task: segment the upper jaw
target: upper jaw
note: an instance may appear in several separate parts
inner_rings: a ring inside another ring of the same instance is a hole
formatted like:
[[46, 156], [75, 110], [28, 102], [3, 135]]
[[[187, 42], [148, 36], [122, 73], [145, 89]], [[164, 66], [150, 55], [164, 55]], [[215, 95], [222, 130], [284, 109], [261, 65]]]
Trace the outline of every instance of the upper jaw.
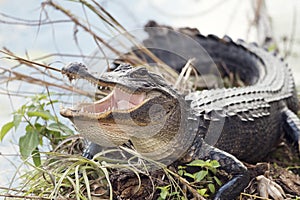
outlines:
[[[73, 108], [67, 108], [61, 107], [60, 114], [65, 117], [70, 118], [78, 117], [92, 119], [98, 119], [106, 117], [113, 112], [122, 112], [127, 111], [129, 112], [137, 108], [142, 105], [147, 101], [149, 97], [147, 97], [148, 94], [153, 95], [152, 88], [146, 88], [141, 85], [138, 85], [133, 82], [128, 80], [130, 84], [126, 84], [126, 77], [123, 81], [124, 76], [127, 72], [126, 70], [120, 71], [107, 72], [102, 74], [100, 78], [96, 78], [88, 72], [86, 67], [82, 64], [78, 63], [71, 63], [62, 69], [62, 73], [68, 76], [69, 80], [78, 79], [84, 79], [88, 81], [94, 85], [98, 87], [99, 91], [106, 95], [106, 97], [92, 103], [80, 103]], [[122, 79], [122, 82], [119, 80]]]
[[80, 103], [73, 108], [67, 108], [61, 107], [60, 112], [61, 115], [68, 118], [79, 117], [94, 119], [104, 118], [108, 115], [113, 112], [120, 112], [129, 111], [134, 109], [145, 103], [147, 99], [147, 93], [145, 92], [133, 93], [129, 90], [118, 86], [116, 86], [107, 96], [97, 101], [90, 103]]

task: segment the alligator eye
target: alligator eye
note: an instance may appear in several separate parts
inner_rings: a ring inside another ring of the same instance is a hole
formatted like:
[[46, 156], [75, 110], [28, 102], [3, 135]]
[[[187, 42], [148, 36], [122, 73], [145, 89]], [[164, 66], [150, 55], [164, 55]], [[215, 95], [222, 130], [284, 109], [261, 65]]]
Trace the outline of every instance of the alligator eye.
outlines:
[[141, 77], [148, 75], [148, 72], [146, 68], [138, 68], [136, 69], [130, 73], [130, 77], [132, 78], [136, 78]]

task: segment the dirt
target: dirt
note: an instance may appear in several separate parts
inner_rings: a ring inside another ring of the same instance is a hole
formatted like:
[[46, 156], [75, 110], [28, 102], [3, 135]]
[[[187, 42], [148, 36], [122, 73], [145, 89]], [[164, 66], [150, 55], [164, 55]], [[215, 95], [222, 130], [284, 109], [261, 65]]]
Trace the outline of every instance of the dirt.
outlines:
[[[287, 144], [284, 140], [278, 147], [271, 152], [267, 158], [263, 162], [255, 164], [249, 164], [245, 163], [250, 173], [251, 181], [246, 189], [237, 199], [243, 200], [262, 199], [267, 199], [265, 198], [258, 198], [260, 195], [258, 190], [259, 186], [258, 182], [256, 179], [257, 176], [262, 175], [265, 177], [281, 186], [285, 194], [284, 199], [296, 199], [296, 197], [300, 197], [300, 166], [299, 155], [292, 146]], [[148, 176], [142, 175], [141, 178], [141, 184], [138, 191], [139, 182], [135, 175], [131, 173], [119, 172], [112, 174], [111, 179], [113, 186], [115, 199], [157, 199], [159, 196], [159, 192], [155, 188], [158, 186], [163, 186], [169, 184], [162, 170], [159, 170]], [[220, 177], [224, 184], [228, 179], [223, 176]], [[193, 198], [193, 194], [187, 190], [188, 197]], [[268, 198], [272, 199], [271, 196]]]
[[[237, 199], [242, 200], [263, 199], [267, 198], [257, 198], [260, 196], [258, 188], [259, 188], [259, 181], [255, 178], [261, 175], [278, 184], [283, 190], [286, 196], [282, 199], [291, 199], [296, 200], [300, 195], [300, 156], [295, 147], [294, 147], [286, 141], [282, 141], [262, 162], [255, 164], [245, 164], [250, 172], [251, 180], [248, 186]], [[169, 180], [163, 170], [152, 171], [148, 174], [140, 174], [140, 179], [131, 171], [120, 169], [110, 171], [110, 179], [112, 186], [114, 199], [132, 199], [136, 200], [143, 199], [159, 199], [160, 192], [157, 187], [162, 186], [166, 186], [170, 184]], [[91, 189], [93, 196], [97, 200], [97, 196], [101, 199], [109, 199], [109, 192], [107, 189], [107, 185], [103, 185], [103, 182], [95, 180], [91, 185]], [[175, 180], [182, 188], [189, 199], [195, 199], [193, 191], [177, 179], [175, 177]], [[224, 183], [228, 182], [228, 178], [221, 172], [218, 178]], [[174, 167], [170, 169], [174, 172], [177, 171]]]
[[243, 200], [248, 200], [255, 199], [254, 196], [260, 196], [258, 190], [258, 182], [256, 179], [257, 176], [262, 175], [278, 184], [283, 190], [286, 195], [285, 199], [296, 199], [296, 197], [300, 197], [300, 156], [296, 149], [289, 144], [285, 141], [282, 141], [277, 148], [273, 150], [265, 160], [264, 162], [258, 163], [255, 165], [246, 164], [251, 176], [251, 181], [247, 188], [243, 192], [248, 195], [241, 195]]

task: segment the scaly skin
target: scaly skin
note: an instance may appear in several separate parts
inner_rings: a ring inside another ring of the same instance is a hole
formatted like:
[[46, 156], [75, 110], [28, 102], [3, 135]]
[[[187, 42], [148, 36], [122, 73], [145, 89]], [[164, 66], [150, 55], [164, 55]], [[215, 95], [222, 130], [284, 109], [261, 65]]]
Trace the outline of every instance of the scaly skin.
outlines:
[[[250, 162], [256, 162], [262, 159], [277, 143], [284, 132], [297, 144], [299, 144], [300, 122], [295, 114], [298, 109], [298, 101], [291, 72], [287, 65], [281, 60], [254, 44], [247, 44], [241, 40], [235, 43], [228, 37], [220, 39], [214, 36], [205, 37], [199, 34], [197, 30], [185, 28], [177, 30], [187, 35], [200, 44], [207, 52], [218, 66], [225, 65], [228, 70], [239, 75], [241, 79], [248, 86], [237, 88], [222, 88], [195, 92], [185, 96], [180, 94], [165, 82], [162, 77], [148, 71], [144, 68], [135, 68], [122, 64], [114, 71], [105, 73], [98, 79], [89, 74], [83, 64], [73, 63], [62, 70], [71, 78], [82, 78], [99, 85], [122, 88], [135, 97], [143, 97], [142, 101], [130, 100], [136, 103], [127, 108], [117, 109], [113, 111], [96, 111], [92, 114], [87, 112], [86, 104], [74, 109], [64, 109], [60, 111], [62, 115], [71, 119], [79, 129], [82, 134], [95, 143], [101, 144], [108, 140], [115, 144], [120, 145], [130, 140], [138, 152], [153, 159], [160, 160], [171, 158], [186, 162], [196, 159], [213, 159], [218, 160], [225, 171], [232, 175], [232, 179], [220, 188], [213, 199], [233, 199], [245, 188], [249, 181], [249, 176], [246, 168], [239, 160]], [[157, 29], [148, 31], [150, 37], [143, 42], [147, 46], [167, 46], [178, 49], [177, 40], [172, 40], [173, 34], [170, 27], [160, 26], [153, 22], [147, 25]], [[156, 56], [179, 72], [187, 60], [181, 58], [157, 49], [150, 49]], [[193, 47], [180, 43], [181, 50], [188, 53], [193, 51]], [[151, 62], [151, 59], [138, 51], [134, 51], [140, 56]], [[201, 66], [202, 60], [196, 58], [195, 65]], [[98, 126], [91, 128], [91, 122], [97, 120]], [[163, 106], [153, 110], [152, 105], [159, 105]], [[154, 113], [154, 117], [149, 118], [149, 112]], [[90, 149], [91, 154], [95, 153], [95, 149]], [[93, 106], [104, 104], [97, 102]], [[220, 68], [221, 73], [227, 73]]]

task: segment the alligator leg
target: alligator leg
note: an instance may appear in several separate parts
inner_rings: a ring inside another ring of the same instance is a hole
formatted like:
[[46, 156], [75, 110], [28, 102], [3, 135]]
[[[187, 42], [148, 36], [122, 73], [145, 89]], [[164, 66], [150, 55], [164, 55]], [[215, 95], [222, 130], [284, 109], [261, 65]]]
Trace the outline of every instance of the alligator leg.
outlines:
[[249, 182], [249, 174], [246, 167], [243, 165], [244, 164], [232, 155], [210, 145], [204, 142], [203, 142], [198, 155], [199, 155], [199, 159], [206, 159], [217, 160], [220, 164], [222, 169], [232, 176], [231, 180], [222, 186], [217, 192], [214, 198], [214, 200], [222, 200], [235, 199], [243, 190], [248, 184]]
[[100, 151], [104, 148], [99, 145], [95, 143], [89, 142], [85, 148], [82, 154], [83, 157], [90, 159], [92, 159], [94, 156], [95, 155], [100, 152], [102, 152]]
[[[121, 149], [116, 150], [118, 149], [115, 147], [105, 147], [92, 142], [88, 141], [82, 154], [82, 156], [89, 159], [93, 159], [95, 155], [101, 152], [103, 153], [102, 156], [113, 156], [110, 158], [120, 159], [124, 159], [124, 160], [128, 159], [126, 151], [122, 151]], [[131, 144], [129, 142], [122, 145], [130, 148], [132, 146], [130, 146]], [[107, 153], [108, 152], [107, 150], [114, 150], [109, 153]], [[105, 151], [107, 151], [107, 152], [105, 153]]]
[[283, 123], [283, 127], [285, 131], [287, 137], [292, 140], [293, 143], [297, 143], [296, 144], [300, 153], [300, 121], [296, 114], [287, 108], [282, 111]]

